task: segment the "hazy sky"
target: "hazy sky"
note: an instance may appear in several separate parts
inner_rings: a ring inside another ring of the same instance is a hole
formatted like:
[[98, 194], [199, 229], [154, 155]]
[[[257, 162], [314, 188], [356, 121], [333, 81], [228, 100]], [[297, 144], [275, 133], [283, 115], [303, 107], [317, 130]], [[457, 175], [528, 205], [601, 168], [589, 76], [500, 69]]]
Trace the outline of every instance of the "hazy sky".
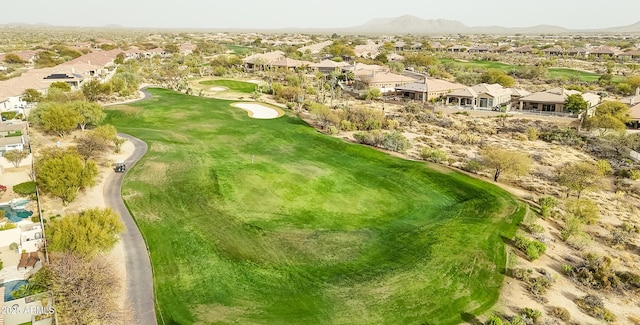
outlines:
[[640, 21], [640, 1], [636, 0], [531, 0], [525, 1], [503, 0], [420, 0], [386, 1], [340, 0], [307, 1], [301, 0], [180, 0], [174, 1], [122, 0], [93, 1], [89, 0], [14, 0], [2, 2], [0, 23], [45, 23], [64, 26], [100, 26], [115, 24], [130, 27], [207, 28], [347, 27], [362, 24], [373, 18], [392, 17], [408, 14], [427, 19], [441, 18], [459, 21], [469, 26], [499, 25], [509, 27], [524, 27], [542, 24], [551, 24], [569, 28], [587, 29], [629, 25]]

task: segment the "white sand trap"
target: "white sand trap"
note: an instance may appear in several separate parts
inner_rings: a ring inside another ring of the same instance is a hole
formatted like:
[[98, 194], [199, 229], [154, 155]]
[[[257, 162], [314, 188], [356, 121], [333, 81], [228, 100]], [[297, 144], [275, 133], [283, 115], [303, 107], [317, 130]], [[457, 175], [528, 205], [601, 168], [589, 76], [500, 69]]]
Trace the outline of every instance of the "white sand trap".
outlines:
[[239, 108], [248, 111], [250, 117], [258, 119], [271, 119], [279, 117], [281, 115], [279, 111], [275, 109], [261, 104], [253, 103], [235, 103], [231, 105]]
[[251, 79], [253, 80], [248, 80], [247, 82], [256, 84], [260, 85], [261, 83], [261, 81], [259, 80]]
[[223, 87], [211, 87], [210, 90], [213, 91], [224, 91], [228, 89], [224, 87]]

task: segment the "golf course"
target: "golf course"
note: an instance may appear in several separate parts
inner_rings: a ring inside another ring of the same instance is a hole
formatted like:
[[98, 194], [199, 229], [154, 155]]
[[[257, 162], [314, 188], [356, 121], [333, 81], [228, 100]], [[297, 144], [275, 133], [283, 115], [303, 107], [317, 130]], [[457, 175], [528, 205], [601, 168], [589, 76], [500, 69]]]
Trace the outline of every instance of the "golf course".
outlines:
[[290, 112], [276, 119], [254, 119], [230, 101], [184, 95], [163, 89], [150, 89], [152, 99], [108, 108], [107, 123], [115, 125], [119, 131], [138, 137], [150, 145], [147, 154], [128, 172], [121, 193], [148, 244], [154, 270], [158, 318], [169, 324], [456, 324], [485, 312], [498, 300], [506, 261], [505, 238], [512, 238], [527, 209], [510, 194], [492, 184], [435, 165], [401, 159], [373, 149], [319, 133]]

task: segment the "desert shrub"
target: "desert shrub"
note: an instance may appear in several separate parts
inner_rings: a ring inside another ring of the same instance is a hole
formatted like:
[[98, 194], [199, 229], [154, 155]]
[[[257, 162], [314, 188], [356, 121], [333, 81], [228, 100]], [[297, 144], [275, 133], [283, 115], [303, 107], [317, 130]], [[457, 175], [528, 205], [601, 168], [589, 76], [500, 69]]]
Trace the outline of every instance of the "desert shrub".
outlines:
[[572, 274], [573, 270], [573, 266], [572, 266], [568, 264], [563, 264], [561, 267], [564, 274], [568, 275]]
[[36, 182], [30, 181], [26, 182], [25, 182], [17, 184], [13, 186], [13, 191], [18, 194], [21, 195], [28, 195], [35, 194], [36, 192]]
[[640, 178], [640, 170], [630, 170], [629, 174], [629, 178], [633, 180], [639, 180]]
[[491, 315], [485, 323], [485, 325], [503, 325], [504, 323], [504, 322], [500, 316], [496, 315]]
[[534, 223], [524, 223], [526, 224], [522, 224], [523, 228], [523, 229], [532, 234], [539, 234], [544, 232], [544, 227], [538, 224]]
[[613, 268], [613, 260], [607, 256], [600, 256], [596, 254], [590, 253], [587, 254], [582, 262], [571, 270], [570, 277], [577, 282], [582, 284], [589, 288], [596, 290], [600, 290], [619, 289], [623, 287], [623, 283]]
[[32, 216], [31, 219], [32, 222], [35, 223], [39, 223], [40, 221], [40, 217], [38, 216]]
[[596, 165], [598, 169], [602, 175], [610, 175], [612, 172], [612, 167], [608, 160], [601, 159], [603, 160], [598, 160], [596, 163]]
[[518, 280], [523, 281], [528, 280], [531, 275], [534, 272], [530, 269], [516, 268], [511, 271], [512, 277]]
[[563, 307], [553, 307], [551, 310], [550, 315], [565, 322], [569, 321], [571, 318], [570, 312], [565, 308]]
[[375, 131], [367, 132], [360, 132], [356, 133], [353, 135], [357, 142], [363, 144], [374, 146], [380, 146], [382, 143], [384, 139], [384, 135], [380, 131], [376, 130]]
[[436, 163], [440, 163], [448, 158], [445, 152], [441, 150], [435, 149], [428, 147], [422, 147], [420, 153], [421, 158], [424, 160]]
[[14, 250], [14, 251], [18, 249], [18, 244], [14, 242], [9, 245], [10, 250]]
[[352, 131], [356, 129], [354, 124], [347, 120], [341, 120], [340, 123], [340, 129], [346, 131]]
[[450, 137], [450, 141], [454, 143], [466, 145], [472, 145], [479, 144], [482, 140], [482, 138], [478, 135], [470, 133], [457, 133]]
[[544, 275], [533, 278], [530, 278], [527, 282], [527, 290], [535, 296], [538, 296], [546, 294], [547, 290], [552, 286], [555, 281], [551, 276], [547, 275]]
[[600, 217], [599, 209], [596, 203], [592, 200], [585, 198], [580, 198], [578, 199], [570, 199], [565, 202], [565, 209], [568, 213], [573, 215], [580, 219], [587, 224], [591, 225], [596, 224]]
[[526, 134], [520, 133], [514, 133], [512, 136], [513, 139], [519, 141], [525, 141], [529, 140], [528, 136]]
[[609, 322], [616, 320], [616, 316], [609, 310], [605, 308], [603, 300], [599, 297], [594, 295], [588, 295], [580, 298], [576, 298], [574, 302], [584, 311], [589, 315], [596, 318], [602, 319]]
[[529, 308], [523, 308], [520, 313], [520, 315], [521, 315], [532, 320], [533, 322], [537, 322], [537, 321], [542, 315], [541, 311], [535, 309]]
[[585, 140], [578, 134], [576, 130], [569, 128], [565, 128], [563, 129], [555, 129], [545, 132], [543, 132], [540, 136], [541, 139], [547, 142], [564, 144], [565, 145], [580, 145], [584, 144]]
[[563, 228], [560, 233], [560, 236], [563, 241], [566, 241], [575, 236], [582, 234], [582, 230], [584, 225], [584, 221], [580, 218], [572, 214], [570, 214], [565, 217], [565, 224]]
[[616, 274], [620, 280], [627, 288], [631, 288], [635, 289], [640, 288], [640, 275], [632, 272], [624, 271], [626, 272], [617, 272]]
[[422, 104], [420, 104], [416, 102], [410, 102], [402, 108], [402, 111], [408, 113], [412, 114], [416, 114], [424, 110]]
[[512, 317], [511, 321], [511, 325], [527, 325], [526, 321], [520, 315], [516, 315]]
[[521, 235], [516, 235], [514, 239], [514, 246], [524, 252], [528, 260], [531, 261], [538, 259], [546, 250], [546, 245], [543, 243], [536, 240], [531, 240]]
[[526, 136], [529, 141], [537, 141], [540, 135], [538, 131], [535, 127], [528, 127], [525, 133]]
[[557, 200], [553, 197], [541, 197], [538, 201], [540, 205], [541, 209], [541, 216], [546, 219], [547, 218], [551, 215], [551, 211], [557, 206]]
[[482, 168], [482, 166], [478, 161], [474, 160], [468, 160], [463, 168], [466, 171], [473, 173], [478, 173]]
[[383, 133], [382, 147], [389, 150], [397, 152], [404, 152], [411, 147], [410, 141], [400, 132], [395, 131], [393, 132]]
[[327, 130], [329, 134], [334, 135], [338, 134], [339, 132], [339, 131], [335, 126], [331, 125], [332, 126], [329, 126]]

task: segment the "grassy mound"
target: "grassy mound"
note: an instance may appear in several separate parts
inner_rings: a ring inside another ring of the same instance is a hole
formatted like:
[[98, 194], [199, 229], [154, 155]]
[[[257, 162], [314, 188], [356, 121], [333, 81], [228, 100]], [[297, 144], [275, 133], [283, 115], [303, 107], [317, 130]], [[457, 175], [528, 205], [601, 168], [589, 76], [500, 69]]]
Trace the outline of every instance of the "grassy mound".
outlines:
[[512, 237], [525, 210], [511, 195], [492, 185], [455, 172], [444, 173], [431, 169], [423, 163], [398, 159], [372, 149], [320, 134], [296, 117], [288, 116], [271, 120], [251, 120], [243, 110], [230, 107], [228, 101], [187, 96], [152, 88], [153, 99], [133, 104], [141, 110], [110, 108], [107, 121], [122, 131], [143, 139], [149, 144], [149, 153], [128, 173], [122, 194], [148, 242], [155, 271], [159, 306], [165, 320], [171, 324], [209, 323], [326, 324], [336, 323], [455, 324], [486, 310], [496, 302], [502, 282], [505, 259], [503, 237]]

